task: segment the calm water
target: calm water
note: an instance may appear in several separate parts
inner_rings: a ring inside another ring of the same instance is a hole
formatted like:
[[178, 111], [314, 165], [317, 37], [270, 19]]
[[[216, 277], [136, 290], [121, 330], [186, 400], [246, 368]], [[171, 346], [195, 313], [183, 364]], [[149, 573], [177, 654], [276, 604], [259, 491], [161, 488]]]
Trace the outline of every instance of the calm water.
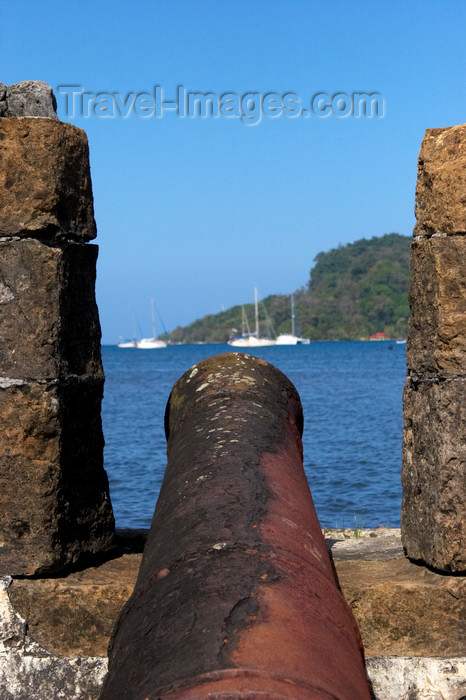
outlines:
[[[250, 352], [274, 364], [290, 378], [300, 394], [304, 410], [304, 465], [320, 522], [325, 527], [352, 527], [357, 522], [364, 527], [399, 526], [401, 495], [400, 472], [401, 462], [402, 412], [401, 398], [405, 374], [405, 345], [395, 345], [390, 351], [387, 343], [352, 342], [334, 343], [312, 343], [308, 346], [262, 348]], [[144, 351], [104, 346], [102, 352], [106, 378], [103, 408], [103, 426], [106, 443], [105, 459], [117, 527], [149, 527], [166, 465], [165, 441], [163, 425], [164, 410], [172, 385], [188, 368], [206, 357], [231, 350], [227, 345], [204, 345], [200, 346], [175, 346], [160, 350]]]

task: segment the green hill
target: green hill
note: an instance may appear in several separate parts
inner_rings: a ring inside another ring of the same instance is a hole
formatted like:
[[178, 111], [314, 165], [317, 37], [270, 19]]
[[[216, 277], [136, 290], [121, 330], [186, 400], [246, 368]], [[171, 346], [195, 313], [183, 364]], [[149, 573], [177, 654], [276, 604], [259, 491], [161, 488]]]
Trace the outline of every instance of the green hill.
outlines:
[[[406, 337], [409, 308], [408, 300], [409, 282], [409, 262], [410, 238], [396, 233], [390, 233], [383, 236], [360, 240], [316, 255], [308, 284], [295, 292], [295, 307], [301, 327], [299, 332], [312, 340], [351, 340], [365, 338], [379, 331], [384, 331], [392, 337]], [[177, 328], [167, 336], [173, 342], [193, 343], [198, 342], [225, 342], [232, 333], [232, 329], [241, 330], [241, 305], [220, 313], [206, 316], [183, 328]], [[271, 295], [260, 304], [261, 333], [265, 334], [266, 315], [269, 317], [276, 334], [290, 332], [291, 328], [289, 296]], [[254, 323], [254, 306], [248, 303], [245, 308], [250, 324]]]

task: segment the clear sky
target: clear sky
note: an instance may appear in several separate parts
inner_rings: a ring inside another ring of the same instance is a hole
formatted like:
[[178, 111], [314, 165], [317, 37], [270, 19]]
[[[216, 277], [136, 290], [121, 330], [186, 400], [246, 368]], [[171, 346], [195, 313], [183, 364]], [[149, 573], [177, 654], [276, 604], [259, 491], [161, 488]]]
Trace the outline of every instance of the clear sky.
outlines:
[[[466, 122], [465, 57], [466, 2], [461, 1], [277, 0], [80, 0], [4, 0], [0, 12], [0, 80], [6, 84], [33, 79], [48, 81], [56, 90], [60, 117], [85, 129], [89, 137], [99, 252], [97, 291], [104, 343], [116, 343], [119, 337], [133, 335], [133, 310], [145, 335], [150, 334], [150, 297], [154, 296], [167, 330], [233, 305], [252, 301], [254, 284], [262, 297], [272, 293], [289, 293], [306, 283], [316, 253], [362, 238], [394, 231], [410, 236], [412, 229], [417, 156], [425, 128], [449, 126]], [[172, 109], [159, 116], [97, 117], [91, 103], [90, 117], [66, 115], [65, 95], [57, 92], [58, 86], [79, 85], [89, 93], [117, 93], [124, 101], [129, 93], [153, 92], [156, 85], [163, 87], [163, 100], [174, 100], [180, 84], [187, 92], [276, 94], [295, 93], [306, 107], [316, 93], [379, 93], [384, 99], [384, 117], [291, 116], [283, 110], [276, 117], [264, 116], [254, 126], [239, 117], [179, 117]]]

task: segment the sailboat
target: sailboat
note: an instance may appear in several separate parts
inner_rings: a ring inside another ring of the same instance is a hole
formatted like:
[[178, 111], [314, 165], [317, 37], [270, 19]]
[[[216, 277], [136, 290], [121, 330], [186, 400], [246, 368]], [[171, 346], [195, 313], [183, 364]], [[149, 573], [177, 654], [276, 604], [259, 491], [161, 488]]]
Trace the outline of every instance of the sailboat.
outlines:
[[167, 343], [164, 341], [156, 338], [155, 325], [155, 315], [154, 300], [155, 299], [151, 298], [152, 322], [152, 330], [153, 334], [151, 338], [143, 338], [139, 341], [137, 341], [136, 346], [139, 349], [158, 349], [167, 347]]
[[137, 341], [135, 340], [128, 340], [124, 341], [121, 341], [116, 344], [120, 348], [136, 348], [137, 346]]
[[292, 327], [291, 334], [281, 334], [277, 337], [276, 342], [277, 345], [291, 345], [306, 344], [310, 344], [310, 339], [306, 338], [297, 337], [295, 333], [295, 317], [294, 298], [294, 294], [291, 294], [291, 321]]
[[227, 343], [233, 347], [249, 348], [271, 346], [275, 345], [275, 340], [267, 338], [260, 338], [259, 335], [258, 301], [258, 296], [257, 287], [254, 287], [255, 311], [255, 333], [244, 332], [244, 324], [247, 328], [247, 318], [243, 307], [242, 311], [243, 317], [243, 333], [241, 337], [231, 338]]
[[136, 319], [134, 311], [133, 312], [133, 338], [129, 340], [121, 340], [117, 343], [117, 347], [122, 348], [137, 348], [137, 344], [136, 323]]

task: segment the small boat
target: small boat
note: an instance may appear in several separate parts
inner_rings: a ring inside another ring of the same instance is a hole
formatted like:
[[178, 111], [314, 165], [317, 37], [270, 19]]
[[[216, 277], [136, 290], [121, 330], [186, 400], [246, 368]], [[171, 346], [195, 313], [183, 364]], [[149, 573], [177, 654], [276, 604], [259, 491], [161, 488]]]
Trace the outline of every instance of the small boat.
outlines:
[[137, 349], [151, 349], [166, 348], [168, 344], [164, 341], [153, 337], [151, 338], [143, 338], [137, 342]]
[[246, 348], [252, 348], [270, 346], [275, 345], [275, 340], [267, 338], [260, 338], [259, 333], [258, 304], [258, 296], [257, 287], [254, 287], [255, 309], [255, 332], [251, 333], [250, 332], [244, 333], [244, 326], [248, 327], [247, 323], [247, 319], [244, 308], [242, 308], [243, 320], [243, 332], [241, 336], [232, 338], [227, 343], [233, 347]]
[[402, 345], [400, 344], [406, 344], [407, 340], [405, 339], [399, 339], [401, 340], [396, 340], [396, 344]]
[[121, 340], [117, 344], [117, 348], [137, 348], [137, 341], [136, 322], [136, 318], [133, 310], [133, 339]]
[[291, 323], [292, 325], [291, 334], [281, 334], [277, 337], [276, 341], [276, 345], [287, 345], [310, 344], [310, 339], [296, 336], [295, 331], [295, 317], [294, 298], [294, 294], [291, 294]]
[[151, 338], [143, 338], [139, 341], [137, 341], [136, 346], [139, 349], [158, 349], [167, 347], [167, 343], [164, 341], [156, 338], [155, 325], [155, 315], [154, 300], [155, 299], [151, 298], [152, 322], [152, 328], [153, 334]]

